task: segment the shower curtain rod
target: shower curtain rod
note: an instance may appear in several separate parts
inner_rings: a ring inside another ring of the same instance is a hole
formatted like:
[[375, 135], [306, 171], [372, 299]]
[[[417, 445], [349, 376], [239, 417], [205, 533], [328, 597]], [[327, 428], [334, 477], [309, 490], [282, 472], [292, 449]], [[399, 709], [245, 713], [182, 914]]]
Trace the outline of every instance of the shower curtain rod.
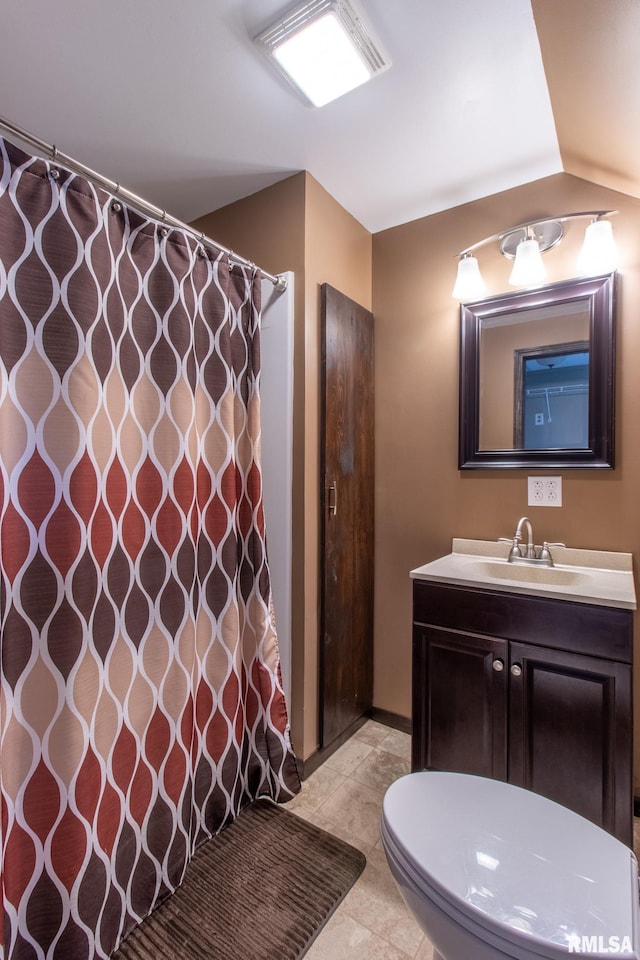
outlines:
[[230, 259], [237, 263], [255, 270], [264, 278], [272, 282], [277, 291], [282, 292], [287, 289], [287, 278], [283, 275], [273, 275], [255, 264], [202, 233], [198, 233], [193, 228], [120, 185], [118, 182], [112, 181], [76, 160], [59, 151], [56, 146], [46, 143], [20, 127], [0, 116], [0, 128], [12, 136], [17, 137], [32, 148], [49, 155], [51, 160], [59, 162], [74, 172], [84, 176], [136, 207], [141, 211], [166, 224], [188, 232], [202, 243], [213, 247], [219, 251], [228, 255]]

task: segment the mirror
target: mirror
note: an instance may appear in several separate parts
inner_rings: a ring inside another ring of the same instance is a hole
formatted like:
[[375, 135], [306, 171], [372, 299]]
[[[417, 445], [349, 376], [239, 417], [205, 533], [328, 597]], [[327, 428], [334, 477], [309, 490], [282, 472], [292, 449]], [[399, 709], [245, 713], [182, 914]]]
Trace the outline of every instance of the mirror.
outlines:
[[559, 468], [582, 467], [613, 468], [614, 459], [615, 314], [617, 274], [570, 280], [527, 291], [509, 293], [461, 305], [459, 469], [548, 467]]

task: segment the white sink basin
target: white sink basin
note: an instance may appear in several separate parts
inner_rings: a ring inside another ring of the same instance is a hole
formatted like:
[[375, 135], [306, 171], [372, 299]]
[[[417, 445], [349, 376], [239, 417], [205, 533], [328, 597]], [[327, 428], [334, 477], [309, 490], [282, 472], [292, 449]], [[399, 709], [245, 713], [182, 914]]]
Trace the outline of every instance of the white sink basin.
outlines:
[[575, 586], [582, 583], [586, 585], [590, 577], [590, 573], [566, 567], [552, 567], [515, 563], [499, 560], [488, 560], [469, 558], [467, 569], [480, 579], [506, 579], [521, 583], [548, 584], [559, 586]]
[[451, 553], [410, 572], [412, 578], [470, 586], [477, 588], [559, 598], [571, 601], [635, 609], [636, 601], [631, 554], [572, 549], [557, 547], [552, 550], [555, 566], [507, 562], [508, 545], [491, 541], [481, 541], [454, 539]]

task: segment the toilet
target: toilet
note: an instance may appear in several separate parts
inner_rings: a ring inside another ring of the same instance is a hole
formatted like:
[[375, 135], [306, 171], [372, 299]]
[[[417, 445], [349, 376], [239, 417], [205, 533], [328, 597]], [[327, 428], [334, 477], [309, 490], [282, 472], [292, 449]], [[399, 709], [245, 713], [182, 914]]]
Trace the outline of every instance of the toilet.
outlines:
[[604, 830], [570, 810], [542, 796], [507, 783], [465, 774], [429, 771], [409, 774], [394, 782], [384, 796], [381, 836], [388, 863], [406, 902], [434, 947], [436, 960], [494, 960], [501, 957], [528, 960], [553, 960], [575, 956], [640, 958], [640, 918], [637, 861], [631, 850]]

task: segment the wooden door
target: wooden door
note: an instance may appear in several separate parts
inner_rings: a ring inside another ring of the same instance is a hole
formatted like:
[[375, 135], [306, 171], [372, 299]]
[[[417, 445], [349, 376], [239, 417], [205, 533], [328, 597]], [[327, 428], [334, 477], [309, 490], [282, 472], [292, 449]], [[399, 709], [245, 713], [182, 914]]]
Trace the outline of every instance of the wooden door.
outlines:
[[537, 792], [574, 810], [612, 833], [627, 844], [631, 843], [632, 813], [630, 717], [631, 709], [631, 666], [604, 659], [512, 642], [510, 655], [509, 781]]
[[341, 736], [372, 707], [373, 686], [374, 472], [374, 347], [372, 314], [325, 283], [321, 291], [322, 345], [321, 422], [321, 487], [323, 499], [321, 533], [320, 742], [323, 748]]
[[500, 639], [417, 624], [413, 627], [413, 651], [412, 770], [431, 769], [460, 772], [505, 780], [507, 775], [506, 714], [508, 676], [507, 667], [507, 641]]

